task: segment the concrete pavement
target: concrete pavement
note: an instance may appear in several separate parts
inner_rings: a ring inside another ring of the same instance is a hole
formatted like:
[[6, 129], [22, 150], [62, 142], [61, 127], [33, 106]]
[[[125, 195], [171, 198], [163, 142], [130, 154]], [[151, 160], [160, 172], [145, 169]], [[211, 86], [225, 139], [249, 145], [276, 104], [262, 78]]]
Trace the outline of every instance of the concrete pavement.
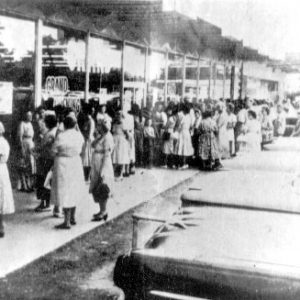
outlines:
[[[0, 278], [51, 252], [72, 240], [102, 224], [100, 223], [91, 222], [92, 215], [99, 210], [98, 205], [94, 203], [91, 196], [87, 195], [88, 185], [86, 185], [86, 192], [87, 198], [82, 200], [77, 210], [77, 225], [68, 231], [60, 231], [53, 228], [63, 220], [52, 218], [52, 211], [40, 213], [34, 213], [33, 209], [38, 203], [34, 194], [27, 194], [15, 192], [15, 202], [17, 210], [15, 214], [6, 218], [6, 234], [5, 238], [0, 240]], [[131, 208], [139, 204], [148, 200], [179, 183], [197, 174], [198, 170], [180, 170], [154, 169], [150, 170], [144, 169], [137, 169], [136, 175], [116, 183], [114, 197], [109, 203], [108, 207], [109, 215], [109, 219], [116, 217]]]

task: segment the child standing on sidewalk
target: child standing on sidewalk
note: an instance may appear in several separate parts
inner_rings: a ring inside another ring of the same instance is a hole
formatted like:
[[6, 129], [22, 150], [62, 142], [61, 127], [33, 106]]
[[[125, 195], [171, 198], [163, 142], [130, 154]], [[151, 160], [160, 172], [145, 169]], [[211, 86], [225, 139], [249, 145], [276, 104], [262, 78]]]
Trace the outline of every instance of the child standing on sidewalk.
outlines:
[[144, 132], [144, 165], [150, 169], [151, 169], [153, 165], [154, 147], [154, 142], [155, 136], [154, 129], [152, 125], [152, 121], [151, 119], [147, 119], [145, 123]]

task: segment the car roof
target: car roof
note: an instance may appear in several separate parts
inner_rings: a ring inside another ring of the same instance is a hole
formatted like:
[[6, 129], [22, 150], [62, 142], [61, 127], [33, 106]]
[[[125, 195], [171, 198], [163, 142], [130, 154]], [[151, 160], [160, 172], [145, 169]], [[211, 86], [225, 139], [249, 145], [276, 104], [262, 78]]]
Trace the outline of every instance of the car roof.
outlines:
[[181, 195], [182, 207], [192, 206], [215, 206], [236, 208], [245, 209], [263, 210], [290, 213], [300, 214], [300, 179], [295, 173], [266, 171], [255, 171], [231, 170], [227, 172], [222, 172], [210, 173], [209, 176], [199, 176], [192, 184], [189, 190]]

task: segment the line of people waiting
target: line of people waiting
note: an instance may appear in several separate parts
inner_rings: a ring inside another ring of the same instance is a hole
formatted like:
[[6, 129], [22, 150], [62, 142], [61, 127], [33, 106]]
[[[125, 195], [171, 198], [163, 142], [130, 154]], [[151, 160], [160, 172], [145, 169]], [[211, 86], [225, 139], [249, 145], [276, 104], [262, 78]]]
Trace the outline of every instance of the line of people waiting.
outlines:
[[[182, 104], [169, 103], [165, 108], [163, 103], [159, 103], [152, 109], [141, 110], [137, 105], [128, 105], [111, 116], [106, 111], [106, 105], [101, 105], [96, 112], [91, 105], [84, 105], [80, 114], [76, 116], [71, 109], [59, 107], [47, 112], [40, 107], [34, 120], [30, 111], [26, 112], [24, 120], [20, 123], [18, 135], [19, 147], [17, 190], [31, 193], [35, 188], [37, 198], [41, 201], [34, 211], [41, 212], [50, 210], [50, 203], [54, 203], [54, 217], [61, 217], [61, 208], [63, 208], [64, 222], [56, 227], [62, 229], [69, 229], [76, 224], [75, 214], [78, 201], [84, 197], [84, 181], [89, 182], [89, 191], [93, 196], [95, 202], [99, 203], [100, 211], [93, 216], [94, 221], [106, 220], [108, 216], [106, 206], [114, 188], [114, 182], [135, 174], [135, 166], [151, 168], [153, 165], [184, 170], [192, 166], [205, 170], [218, 170], [222, 167], [221, 160], [234, 157], [237, 152], [260, 151], [262, 144], [272, 141], [273, 136], [282, 136], [285, 129], [285, 118], [280, 104], [275, 108], [267, 104], [257, 105], [248, 99], [245, 104], [238, 107], [229, 102], [219, 101], [208, 101], [194, 105], [186, 99]], [[4, 127], [0, 123], [0, 171], [4, 174], [0, 183], [0, 237], [4, 235], [2, 215], [14, 211], [12, 193], [7, 183], [9, 179], [6, 164], [10, 147], [3, 137]]]

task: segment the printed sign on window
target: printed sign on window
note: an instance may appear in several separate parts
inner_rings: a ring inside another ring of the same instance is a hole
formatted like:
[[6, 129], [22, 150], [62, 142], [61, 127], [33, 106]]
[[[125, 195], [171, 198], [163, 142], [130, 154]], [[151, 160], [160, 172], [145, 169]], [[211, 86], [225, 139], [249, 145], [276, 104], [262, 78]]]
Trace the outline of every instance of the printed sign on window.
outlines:
[[13, 91], [13, 83], [11, 82], [0, 82], [0, 114], [12, 114], [12, 109]]

